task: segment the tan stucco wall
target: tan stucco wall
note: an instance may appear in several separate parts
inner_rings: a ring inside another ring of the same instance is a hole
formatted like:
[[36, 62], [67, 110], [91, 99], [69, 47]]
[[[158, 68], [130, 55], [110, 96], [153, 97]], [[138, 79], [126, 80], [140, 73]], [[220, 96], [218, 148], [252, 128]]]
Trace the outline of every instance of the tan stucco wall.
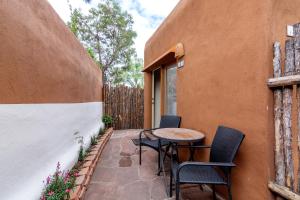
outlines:
[[[210, 145], [218, 124], [236, 128], [244, 132], [247, 135], [236, 160], [238, 166], [233, 172], [233, 197], [240, 200], [259, 199], [272, 199], [272, 195], [267, 188], [267, 182], [274, 177], [273, 168], [273, 95], [266, 85], [266, 79], [272, 76], [272, 45], [275, 40], [285, 41], [286, 25], [300, 22], [300, 1], [294, 0], [283, 1], [275, 0], [269, 0], [265, 1], [257, 0], [246, 1], [242, 0], [221, 0], [215, 1], [181, 0], [175, 9], [148, 41], [145, 47], [145, 66], [152, 62], [170, 48], [180, 41], [184, 44], [185, 52], [184, 58], [185, 66], [177, 71], [177, 114], [182, 116], [182, 127], [186, 127], [204, 131], [207, 137], [205, 142]], [[145, 73], [145, 127], [151, 127], [151, 73]]]
[[28, 0], [24, 1], [14, 0], [2, 0], [0, 3], [0, 97], [0, 103], [62, 103], [102, 101], [102, 83], [101, 72], [97, 66], [87, 54], [82, 46], [55, 12], [46, 0]]

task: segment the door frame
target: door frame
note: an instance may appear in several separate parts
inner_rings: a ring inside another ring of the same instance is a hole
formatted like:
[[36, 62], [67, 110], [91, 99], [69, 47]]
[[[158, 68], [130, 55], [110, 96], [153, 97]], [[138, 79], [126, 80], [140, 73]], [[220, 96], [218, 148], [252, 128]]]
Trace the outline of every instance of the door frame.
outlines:
[[155, 74], [159, 69], [160, 73], [159, 71], [160, 78], [159, 82], [160, 94], [159, 96], [160, 100], [159, 105], [160, 107], [159, 112], [160, 110], [159, 116], [161, 116], [162, 115], [161, 108], [163, 100], [162, 97], [161, 93], [162, 91], [162, 73], [162, 69], [163, 68], [159, 67], [152, 71], [152, 86], [151, 103], [151, 111], [152, 109], [151, 120], [152, 121], [151, 124], [152, 128], [156, 128], [155, 125], [155, 117], [156, 113], [155, 104]]
[[[176, 81], [177, 79], [177, 69], [176, 60], [175, 62], [171, 62], [165, 65], [160, 66], [153, 70], [152, 72], [151, 87], [152, 85], [151, 98], [151, 124], [152, 128], [155, 128], [155, 103], [154, 94], [155, 90], [154, 79], [155, 78], [154, 75], [157, 70], [160, 70], [160, 116], [166, 114], [167, 110], [166, 111], [167, 107], [166, 105], [167, 103], [167, 96], [166, 92], [167, 92], [166, 88], [167, 74], [167, 69], [170, 68], [176, 68]], [[177, 85], [176, 88], [177, 90]]]

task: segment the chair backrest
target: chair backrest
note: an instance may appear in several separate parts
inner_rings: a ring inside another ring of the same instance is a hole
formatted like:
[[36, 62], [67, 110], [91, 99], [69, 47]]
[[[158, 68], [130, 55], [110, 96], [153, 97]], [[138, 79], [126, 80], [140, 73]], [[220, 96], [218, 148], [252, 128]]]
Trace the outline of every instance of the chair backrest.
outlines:
[[216, 132], [216, 134], [213, 140], [210, 153], [210, 162], [233, 162], [233, 161], [240, 146], [245, 136], [243, 133], [235, 129], [230, 128], [222, 126], [219, 126]]
[[159, 128], [179, 128], [181, 120], [181, 117], [180, 116], [168, 115], [163, 115], [165, 116], [161, 116], [160, 124]]

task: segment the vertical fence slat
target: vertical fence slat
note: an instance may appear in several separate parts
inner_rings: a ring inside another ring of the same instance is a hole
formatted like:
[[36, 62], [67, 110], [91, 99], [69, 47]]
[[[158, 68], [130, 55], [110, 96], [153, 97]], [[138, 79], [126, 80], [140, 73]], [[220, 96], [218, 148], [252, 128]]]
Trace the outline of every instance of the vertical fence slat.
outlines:
[[143, 89], [139, 88], [130, 88], [126, 86], [121, 85], [116, 87], [112, 87], [105, 85], [104, 88], [104, 103], [105, 107], [104, 110], [104, 114], [111, 116], [114, 120], [113, 127], [116, 129], [139, 129], [143, 128], [144, 114], [143, 93]]
[[[282, 120], [282, 88], [278, 88], [274, 90], [274, 112], [275, 140], [275, 175], [276, 183], [283, 186], [285, 185], [285, 175], [284, 154], [284, 143], [283, 139]], [[275, 42], [274, 47], [274, 57], [273, 61], [274, 73], [274, 77], [276, 78], [281, 76], [281, 55], [280, 44], [279, 42]], [[281, 198], [276, 198], [279, 199]]]
[[[297, 85], [297, 91], [296, 89], [297, 97], [297, 133], [298, 153], [298, 161], [297, 180], [297, 192], [300, 193], [300, 85]], [[295, 68], [296, 74], [300, 74], [300, 28], [300, 24], [296, 24], [295, 26], [294, 24], [295, 30], [295, 34], [296, 36], [294, 44], [295, 52]]]
[[[291, 126], [292, 122], [291, 118], [292, 110], [292, 87], [285, 87], [283, 90], [283, 124], [285, 155], [286, 177], [286, 186], [292, 190], [294, 189], [294, 170], [292, 154], [292, 130]], [[294, 40], [292, 39], [287, 39], [285, 45], [285, 56], [286, 56], [285, 60], [284, 75], [286, 76], [291, 75], [293, 74], [295, 69], [294, 58]]]

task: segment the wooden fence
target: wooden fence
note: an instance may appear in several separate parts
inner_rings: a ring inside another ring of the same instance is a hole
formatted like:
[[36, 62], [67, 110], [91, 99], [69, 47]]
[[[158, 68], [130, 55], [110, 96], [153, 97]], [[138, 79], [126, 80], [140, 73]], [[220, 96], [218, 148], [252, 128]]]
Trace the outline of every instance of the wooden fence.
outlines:
[[[275, 182], [269, 182], [269, 188], [274, 192], [278, 194], [277, 200], [287, 199], [294, 200], [300, 200], [300, 121], [300, 24], [294, 24], [294, 30], [295, 37], [288, 38], [285, 42], [285, 57], [284, 68], [281, 64], [282, 57], [281, 55], [280, 42], [275, 42], [274, 47], [274, 57], [273, 61], [274, 73], [274, 78], [268, 79], [268, 86], [274, 90], [274, 109], [275, 141]], [[293, 103], [295, 103], [297, 111], [296, 110], [297, 115], [293, 116]], [[297, 140], [298, 148], [293, 148], [293, 140]], [[296, 123], [293, 123], [292, 117], [297, 117]], [[296, 98], [293, 97], [293, 92], [296, 92]], [[280, 71], [283, 67], [283, 73]]]
[[144, 116], [144, 90], [140, 88], [131, 88], [123, 85], [115, 87], [112, 87], [105, 85], [103, 89], [104, 97], [104, 114], [113, 117], [113, 125], [114, 129], [138, 129], [143, 128]]

